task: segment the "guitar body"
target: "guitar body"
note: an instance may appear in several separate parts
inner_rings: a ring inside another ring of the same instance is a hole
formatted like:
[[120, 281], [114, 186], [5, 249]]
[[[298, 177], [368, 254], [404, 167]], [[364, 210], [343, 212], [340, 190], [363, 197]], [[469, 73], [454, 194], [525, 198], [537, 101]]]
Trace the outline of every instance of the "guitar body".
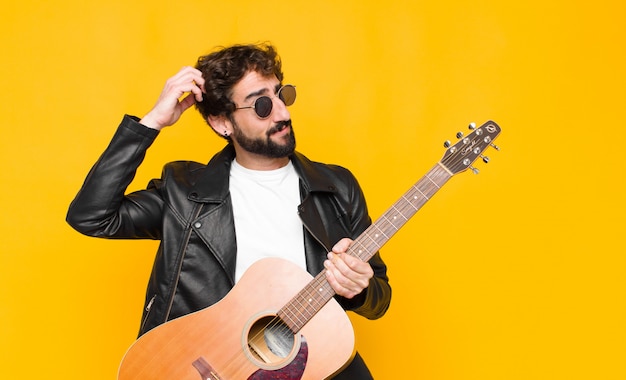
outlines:
[[303, 379], [320, 380], [330, 376], [342, 368], [354, 356], [354, 335], [352, 326], [346, 313], [334, 299], [324, 305], [316, 315], [295, 335], [276, 316], [276, 312], [313, 279], [308, 273], [292, 263], [282, 259], [268, 258], [254, 263], [224, 299], [209, 308], [166, 322], [143, 335], [130, 347], [123, 359], [118, 374], [118, 380], [148, 380], [249, 379], [253, 380], [276, 379]]

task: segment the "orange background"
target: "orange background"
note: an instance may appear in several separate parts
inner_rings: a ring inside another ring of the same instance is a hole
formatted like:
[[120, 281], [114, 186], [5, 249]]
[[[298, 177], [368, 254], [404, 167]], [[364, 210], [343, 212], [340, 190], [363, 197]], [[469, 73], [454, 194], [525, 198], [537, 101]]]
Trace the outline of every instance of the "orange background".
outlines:
[[[626, 80], [626, 5], [619, 1], [396, 1], [372, 2], [348, 1], [93, 1], [63, 0], [48, 2], [29, 0], [4, 4], [0, 22], [1, 139], [0, 379], [113, 379], [126, 348], [132, 343], [138, 327], [145, 287], [156, 242], [106, 241], [81, 236], [64, 224], [65, 211], [93, 163], [105, 147], [124, 112], [142, 116], [153, 105], [166, 79], [215, 46], [243, 42], [273, 41], [283, 56], [286, 81], [298, 86], [298, 100], [291, 109], [300, 149], [312, 159], [345, 165], [357, 175], [367, 196], [372, 216], [377, 217], [443, 156], [442, 142], [472, 122], [496, 121], [501, 125], [500, 152], [488, 151], [491, 161], [478, 176], [466, 172], [454, 177], [383, 250], [394, 290], [392, 307], [384, 318], [371, 322], [351, 315], [357, 334], [357, 345], [377, 379], [622, 379], [626, 377], [625, 250], [623, 245], [626, 180], [622, 145]], [[142, 189], [167, 161], [179, 159], [206, 161], [223, 145], [193, 110], [157, 139], [131, 188]]]

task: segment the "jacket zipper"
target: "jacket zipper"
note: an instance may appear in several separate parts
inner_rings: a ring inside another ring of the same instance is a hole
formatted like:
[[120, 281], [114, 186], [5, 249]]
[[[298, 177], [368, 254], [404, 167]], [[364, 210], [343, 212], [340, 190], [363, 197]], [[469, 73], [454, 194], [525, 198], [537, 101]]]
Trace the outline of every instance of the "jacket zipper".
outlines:
[[154, 294], [148, 303], [145, 308], [146, 314], [146, 315], [142, 322], [140, 331], [143, 331], [146, 323], [149, 317], [152, 306], [157, 296], [158, 295]]

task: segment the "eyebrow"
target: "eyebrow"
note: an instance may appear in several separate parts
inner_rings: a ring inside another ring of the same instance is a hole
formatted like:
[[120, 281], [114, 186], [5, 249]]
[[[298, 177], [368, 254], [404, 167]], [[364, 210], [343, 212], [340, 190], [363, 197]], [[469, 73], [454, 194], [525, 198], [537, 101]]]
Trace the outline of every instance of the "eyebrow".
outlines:
[[[259, 90], [251, 93], [247, 95], [244, 99], [244, 103], [245, 102], [251, 99], [267, 93], [267, 89], [264, 88], [264, 89]], [[280, 84], [279, 82], [275, 87], [274, 92], [276, 93], [282, 86], [281, 82]]]

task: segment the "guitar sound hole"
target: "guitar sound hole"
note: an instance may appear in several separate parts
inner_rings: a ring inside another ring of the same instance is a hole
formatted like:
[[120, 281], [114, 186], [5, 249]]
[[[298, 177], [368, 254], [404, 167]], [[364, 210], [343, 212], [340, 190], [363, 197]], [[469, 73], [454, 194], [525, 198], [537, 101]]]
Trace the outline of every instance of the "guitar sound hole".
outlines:
[[254, 358], [263, 363], [270, 365], [279, 363], [294, 353], [294, 347], [296, 343], [296, 338], [292, 331], [276, 316], [266, 316], [256, 321], [251, 327], [248, 333], [248, 347]]

